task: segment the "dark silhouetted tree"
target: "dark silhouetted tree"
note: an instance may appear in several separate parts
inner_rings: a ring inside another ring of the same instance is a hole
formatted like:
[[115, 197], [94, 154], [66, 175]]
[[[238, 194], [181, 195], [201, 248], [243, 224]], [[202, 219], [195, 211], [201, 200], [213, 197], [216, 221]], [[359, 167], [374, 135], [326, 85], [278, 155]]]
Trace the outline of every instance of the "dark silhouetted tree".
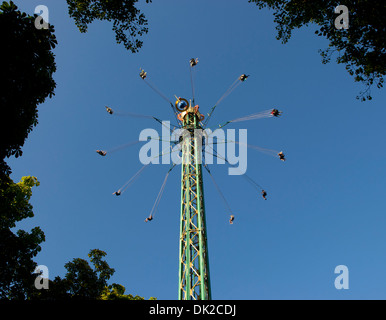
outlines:
[[[107, 282], [115, 272], [103, 258], [106, 256], [106, 252], [98, 249], [94, 249], [89, 252], [88, 256], [93, 267], [85, 260], [80, 258], [76, 258], [64, 265], [67, 271], [63, 279], [58, 276], [52, 281], [49, 281], [49, 289], [36, 290], [31, 294], [29, 298], [35, 300], [124, 300], [144, 300], [144, 298], [139, 296], [134, 296], [130, 294], [126, 295], [124, 286], [114, 283], [108, 286]], [[149, 298], [153, 300], [156, 298]]]
[[[346, 69], [356, 82], [362, 82], [366, 89], [358, 94], [357, 99], [366, 100], [371, 100], [371, 89], [374, 84], [379, 88], [383, 87], [384, 79], [386, 72], [386, 25], [385, 21], [386, 11], [386, 1], [358, 0], [335, 1], [329, 0], [316, 1], [298, 0], [249, 0], [257, 5], [260, 9], [266, 7], [272, 9], [278, 33], [276, 38], [285, 43], [291, 38], [292, 31], [312, 23], [319, 28], [315, 33], [328, 39], [329, 45], [327, 49], [320, 51], [323, 63], [328, 63], [335, 54], [337, 63], [345, 65]], [[337, 29], [334, 24], [339, 15], [334, 10], [339, 5], [345, 5], [348, 9], [349, 18], [348, 29]]]
[[[148, 23], [143, 14], [135, 6], [138, 0], [67, 0], [69, 10], [69, 14], [75, 21], [75, 23], [79, 30], [83, 33], [87, 32], [88, 26], [91, 23], [95, 20], [100, 20], [113, 21], [113, 30], [115, 33], [117, 43], [123, 43], [126, 49], [134, 53], [139, 51], [143, 44], [138, 38], [142, 36], [148, 32]], [[146, 4], [152, 1], [150, 0], [146, 0]]]
[[17, 10], [17, 6], [12, 1], [8, 3], [4, 1], [0, 7], [0, 26], [2, 61], [0, 83], [0, 135], [1, 139], [0, 150], [0, 173], [8, 175], [12, 172], [4, 160], [14, 154], [16, 158], [22, 154], [21, 148], [32, 128], [38, 124], [38, 113], [37, 106], [45, 101], [46, 97], [53, 97], [56, 84], [52, 76], [56, 69], [55, 58], [52, 50], [57, 43], [54, 33], [54, 27], [50, 24], [48, 29], [36, 29], [35, 24], [36, 15], [30, 16]]
[[34, 216], [32, 209], [33, 208], [29, 201], [32, 195], [32, 187], [40, 185], [38, 181], [35, 177], [23, 177], [19, 183], [14, 183], [9, 177], [3, 177], [0, 181], [0, 299], [12, 299], [23, 300], [27, 298], [34, 289], [34, 282], [36, 277], [33, 273], [37, 265], [33, 260], [41, 249], [40, 245], [45, 239], [43, 231], [38, 227], [33, 228], [30, 233], [23, 230], [13, 231], [17, 222]]

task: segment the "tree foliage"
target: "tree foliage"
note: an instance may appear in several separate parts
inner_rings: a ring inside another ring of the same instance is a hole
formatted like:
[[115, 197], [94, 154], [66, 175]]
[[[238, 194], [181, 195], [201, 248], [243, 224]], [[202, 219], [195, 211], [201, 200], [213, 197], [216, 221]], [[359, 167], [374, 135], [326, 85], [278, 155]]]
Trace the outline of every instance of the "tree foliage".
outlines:
[[0, 173], [10, 174], [10, 169], [3, 160], [13, 155], [18, 158], [22, 153], [21, 148], [30, 131], [38, 122], [38, 115], [37, 106], [45, 101], [46, 97], [53, 97], [56, 84], [52, 76], [56, 69], [55, 58], [52, 50], [57, 43], [54, 33], [54, 28], [51, 24], [48, 29], [35, 29], [35, 16], [30, 16], [17, 10], [17, 6], [11, 1], [8, 3], [4, 1], [0, 7], [0, 31], [2, 47], [2, 61], [0, 83], [0, 108], [1, 112], [0, 123], [0, 134], [2, 142], [0, 148]]
[[94, 249], [89, 252], [88, 256], [93, 264], [92, 268], [87, 260], [76, 258], [64, 265], [67, 271], [63, 279], [58, 276], [52, 281], [49, 281], [49, 288], [47, 289], [35, 290], [29, 298], [35, 300], [35, 299], [44, 300], [66, 300], [70, 299], [77, 300], [93, 300], [97, 299], [101, 296], [104, 289], [107, 285], [107, 280], [114, 274], [115, 270], [109, 266], [107, 262], [102, 259], [107, 253], [98, 249]]
[[114, 283], [109, 286], [107, 282], [115, 272], [103, 258], [106, 256], [106, 252], [98, 249], [94, 249], [89, 252], [88, 256], [92, 265], [92, 267], [86, 259], [76, 258], [64, 265], [67, 271], [63, 279], [58, 276], [52, 281], [49, 281], [49, 290], [36, 290], [28, 297], [33, 300], [121, 300], [145, 300], [141, 296], [125, 295], [125, 287], [119, 284]]
[[[2, 3], [0, 7], [0, 26], [2, 42], [2, 77], [0, 77], [0, 108], [1, 112], [0, 133], [1, 140], [0, 151], [0, 299], [18, 300], [35, 299], [61, 300], [66, 299], [99, 299], [103, 296], [109, 300], [124, 297], [140, 299], [138, 296], [124, 295], [124, 287], [116, 284], [108, 286], [107, 281], [115, 272], [104, 259], [106, 252], [97, 249], [91, 250], [88, 255], [93, 267], [85, 260], [78, 258], [65, 264], [67, 272], [63, 279], [57, 276], [54, 280], [49, 281], [49, 290], [35, 288], [35, 281], [38, 275], [33, 273], [38, 265], [33, 260], [41, 249], [40, 244], [45, 241], [45, 235], [39, 227], [32, 228], [30, 232], [22, 230], [13, 231], [19, 221], [35, 216], [30, 201], [33, 186], [40, 186], [36, 177], [23, 177], [19, 183], [14, 183], [9, 176], [11, 171], [3, 159], [13, 155], [17, 157], [22, 155], [21, 148], [30, 131], [38, 122], [37, 105], [44, 102], [46, 98], [53, 96], [56, 85], [52, 77], [56, 69], [55, 58], [52, 51], [57, 43], [52, 25], [47, 29], [36, 29], [35, 24], [36, 15], [30, 16], [17, 10], [17, 6], [11, 1]], [[113, 21], [118, 31], [128, 30]], [[124, 20], [125, 12], [121, 12], [122, 16], [117, 16], [117, 21]], [[109, 8], [118, 12], [119, 8]], [[137, 11], [133, 11], [133, 15], [139, 15]], [[99, 19], [103, 18], [110, 19], [106, 16], [100, 16]], [[104, 1], [111, 3], [115, 1]]]
[[95, 299], [101, 296], [104, 287], [107, 286], [107, 280], [114, 274], [115, 270], [109, 267], [108, 263], [102, 259], [106, 254], [105, 252], [98, 249], [93, 249], [88, 255], [95, 268], [91, 268], [88, 262], [80, 258], [74, 259], [64, 265], [67, 270], [64, 280], [67, 286], [67, 290], [71, 297], [79, 299]]
[[0, 5], [0, 31], [2, 43], [2, 73], [0, 79], [0, 135], [1, 139], [0, 150], [0, 299], [26, 299], [34, 289], [35, 276], [33, 272], [37, 265], [33, 259], [41, 249], [40, 245], [45, 239], [43, 231], [37, 226], [29, 232], [22, 230], [13, 231], [17, 222], [34, 216], [33, 208], [29, 201], [32, 195], [32, 187], [40, 185], [36, 177], [23, 177], [19, 183], [14, 183], [9, 176], [11, 171], [4, 159], [15, 154], [16, 158], [22, 154], [21, 148], [30, 131], [38, 122], [38, 116], [37, 105], [44, 102], [47, 96], [52, 97], [56, 84], [52, 77], [56, 69], [54, 57], [52, 50], [57, 43], [52, 25], [47, 29], [36, 29], [35, 24], [36, 15], [30, 16], [17, 10], [17, 6], [12, 2], [4, 2]]
[[[130, 294], [125, 294], [125, 287], [119, 284], [113, 283], [114, 284], [105, 287], [100, 298], [102, 300], [146, 300], [142, 297], [138, 296], [139, 295], [134, 296]], [[156, 300], [156, 298], [152, 297], [148, 300]]]
[[41, 249], [40, 245], [45, 239], [43, 231], [38, 227], [33, 228], [30, 233], [19, 229], [15, 234], [11, 229], [16, 228], [16, 223], [24, 219], [34, 217], [32, 205], [29, 203], [32, 193], [32, 187], [40, 185], [38, 181], [35, 177], [23, 177], [19, 183], [15, 183], [8, 177], [3, 177], [0, 181], [0, 299], [15, 299], [24, 300], [29, 296], [33, 286], [35, 277], [32, 273], [35, 269], [37, 265], [32, 259], [36, 256]]
[[[358, 94], [357, 99], [366, 100], [371, 100], [371, 88], [374, 84], [379, 88], [383, 87], [384, 79], [386, 72], [386, 26], [385, 22], [386, 6], [386, 1], [356, 0], [336, 1], [328, 0], [318, 1], [296, 0], [249, 0], [257, 5], [260, 9], [266, 7], [272, 9], [278, 33], [276, 38], [285, 43], [291, 38], [292, 31], [312, 23], [318, 26], [317, 35], [325, 37], [329, 40], [328, 48], [320, 51], [323, 63], [328, 63], [335, 53], [337, 63], [345, 65], [346, 69], [356, 82], [362, 82], [366, 89]], [[341, 4], [346, 6], [349, 11], [349, 28], [337, 30], [335, 26], [335, 19], [339, 16], [335, 12], [335, 8]]]
[[[69, 14], [75, 21], [75, 23], [79, 30], [83, 33], [87, 32], [88, 26], [91, 23], [95, 20], [100, 20], [113, 21], [113, 30], [115, 33], [117, 43], [123, 43], [126, 49], [134, 53], [139, 51], [143, 44], [138, 38], [142, 36], [148, 32], [148, 22], [145, 17], [135, 6], [135, 3], [139, 0], [67, 0], [69, 10]], [[152, 1], [150, 0], [146, 0], [146, 4]]]

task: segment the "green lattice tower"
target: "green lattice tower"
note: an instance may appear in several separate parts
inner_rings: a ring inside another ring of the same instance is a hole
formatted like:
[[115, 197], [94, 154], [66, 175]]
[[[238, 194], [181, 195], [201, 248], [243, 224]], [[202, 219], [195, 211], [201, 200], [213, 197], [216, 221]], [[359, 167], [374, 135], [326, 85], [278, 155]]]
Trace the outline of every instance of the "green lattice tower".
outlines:
[[190, 106], [183, 114], [183, 127], [185, 133], [182, 137], [182, 148], [181, 199], [180, 232], [179, 261], [179, 287], [178, 300], [210, 300], [211, 296], [208, 251], [203, 186], [201, 161], [202, 151], [202, 136], [196, 133], [202, 132], [199, 123], [199, 118], [200, 114]]

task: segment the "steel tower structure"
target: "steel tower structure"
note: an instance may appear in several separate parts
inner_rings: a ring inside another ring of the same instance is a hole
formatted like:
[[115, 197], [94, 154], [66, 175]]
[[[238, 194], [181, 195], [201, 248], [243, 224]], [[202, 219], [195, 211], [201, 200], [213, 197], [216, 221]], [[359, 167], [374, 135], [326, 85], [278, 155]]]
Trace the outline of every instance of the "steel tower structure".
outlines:
[[[181, 179], [181, 200], [180, 223], [179, 262], [179, 287], [178, 300], [211, 300], [211, 295], [209, 265], [208, 248], [206, 226], [204, 197], [202, 173], [202, 128], [199, 121], [204, 118], [198, 111], [198, 106], [194, 107], [187, 103], [184, 111], [179, 114], [179, 118], [182, 122], [183, 135], [181, 137], [182, 148]], [[176, 108], [179, 101], [177, 99]]]

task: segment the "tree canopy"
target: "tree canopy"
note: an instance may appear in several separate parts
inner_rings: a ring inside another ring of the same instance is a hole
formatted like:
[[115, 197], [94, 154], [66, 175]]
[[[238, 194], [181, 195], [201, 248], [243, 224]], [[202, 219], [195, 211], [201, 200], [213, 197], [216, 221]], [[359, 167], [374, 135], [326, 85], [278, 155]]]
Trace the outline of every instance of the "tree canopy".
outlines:
[[[9, 177], [11, 170], [4, 160], [13, 155], [17, 157], [22, 155], [21, 147], [30, 132], [38, 122], [37, 106], [53, 95], [56, 84], [52, 76], [56, 70], [55, 57], [52, 51], [57, 43], [54, 33], [54, 28], [51, 24], [47, 29], [37, 29], [34, 22], [38, 15], [30, 16], [17, 10], [17, 6], [12, 1], [8, 3], [4, 1], [0, 7], [0, 24], [3, 47], [3, 55], [2, 76], [0, 80], [0, 105], [2, 114], [0, 126], [2, 142], [0, 149], [0, 299], [14, 300], [37, 299], [57, 300], [70, 299], [143, 300], [140, 296], [124, 295], [125, 288], [118, 284], [107, 285], [107, 282], [115, 271], [104, 259], [107, 253], [98, 249], [91, 250], [88, 255], [93, 267], [85, 259], [77, 258], [65, 264], [67, 272], [64, 278], [56, 277], [49, 284], [48, 290], [35, 287], [36, 279], [40, 275], [33, 273], [38, 265], [33, 260], [41, 249], [40, 244], [45, 241], [45, 236], [40, 227], [35, 227], [29, 232], [22, 230], [12, 231], [17, 227], [17, 223], [25, 219], [34, 217], [33, 208], [30, 202], [33, 187], [40, 184], [37, 178], [29, 176], [16, 183]], [[117, 37], [133, 50], [142, 44], [138, 42], [133, 43], [122, 34], [130, 24], [145, 24], [143, 17], [133, 5], [134, 1], [100, 1], [92, 10], [108, 10], [108, 15], [98, 15], [96, 19], [109, 20], [114, 14], [114, 27], [117, 33]], [[132, 13], [132, 21], [126, 25], [125, 17]], [[131, 28], [130, 36], [142, 35], [143, 30], [133, 34]], [[83, 20], [85, 29], [92, 20]], [[84, 14], [84, 6], [76, 7]]]
[[[125, 294], [125, 287], [119, 284], [113, 283], [114, 284], [105, 287], [100, 298], [102, 300], [146, 300], [142, 297], [138, 296], [139, 295], [134, 296], [130, 294]], [[156, 298], [152, 297], [151, 296], [149, 300], [156, 300]]]
[[[98, 249], [94, 249], [89, 252], [88, 256], [92, 265], [86, 260], [79, 258], [75, 258], [71, 261], [65, 264], [67, 272], [63, 278], [57, 276], [53, 281], [49, 281], [49, 290], [36, 290], [31, 294], [29, 298], [35, 300], [124, 300], [144, 300], [144, 298], [139, 296], [134, 296], [130, 294], [125, 295], [125, 287], [119, 284], [114, 283], [109, 286], [107, 282], [115, 272], [103, 258], [107, 255], [104, 251]], [[155, 298], [149, 298], [152, 300]]]
[[[79, 30], [83, 33], [87, 32], [89, 23], [90, 25], [95, 19], [100, 20], [113, 21], [113, 30], [115, 33], [117, 43], [123, 43], [126, 49], [134, 53], [139, 51], [143, 44], [143, 43], [139, 38], [148, 32], [148, 22], [143, 14], [135, 7], [135, 3], [139, 0], [67, 0], [69, 10], [69, 14], [75, 21], [75, 23]], [[152, 1], [150, 0], [146, 0], [146, 4]]]
[[19, 157], [22, 153], [21, 148], [30, 131], [38, 122], [38, 115], [37, 106], [45, 101], [46, 97], [52, 97], [56, 84], [51, 75], [56, 71], [55, 59], [52, 49], [57, 45], [53, 25], [46, 29], [36, 29], [35, 24], [36, 15], [31, 16], [17, 10], [17, 6], [12, 1], [8, 3], [4, 1], [0, 7], [0, 25], [2, 44], [2, 75], [0, 79], [0, 109], [2, 114], [0, 118], [0, 134], [2, 142], [0, 146], [0, 299], [26, 299], [33, 290], [35, 277], [33, 273], [37, 265], [33, 260], [41, 249], [40, 245], [45, 239], [43, 231], [37, 226], [29, 232], [22, 230], [13, 231], [17, 222], [34, 216], [33, 208], [29, 201], [32, 195], [32, 187], [40, 185], [36, 177], [23, 177], [19, 183], [14, 183], [9, 176], [11, 170], [4, 159], [13, 155]]
[[[379, 88], [383, 87], [384, 79], [386, 72], [386, 26], [385, 22], [386, 6], [385, 1], [357, 0], [347, 0], [343, 2], [329, 0], [317, 1], [293, 0], [248, 0], [255, 4], [261, 9], [267, 7], [273, 10], [274, 20], [278, 33], [276, 38], [285, 43], [291, 38], [292, 31], [312, 23], [318, 27], [316, 34], [327, 38], [329, 42], [328, 48], [320, 51], [323, 63], [328, 63], [335, 54], [337, 64], [344, 64], [347, 71], [353, 76], [355, 81], [365, 84], [365, 90], [359, 93], [356, 99], [371, 100], [371, 88], [374, 84]], [[339, 16], [335, 12], [335, 8], [343, 3], [348, 9], [349, 19], [348, 29], [336, 29], [334, 20]]]
[[101, 259], [106, 256], [106, 252], [98, 249], [93, 249], [88, 255], [94, 267], [94, 269], [90, 267], [89, 263], [85, 260], [80, 258], [73, 259], [73, 261], [66, 263], [65, 267], [67, 270], [64, 280], [66, 284], [68, 293], [71, 297], [83, 299], [95, 299], [101, 296], [104, 287], [107, 286], [107, 280], [115, 273], [114, 269], [110, 267], [106, 261]]
[[8, 3], [4, 1], [0, 7], [0, 31], [2, 43], [2, 73], [0, 79], [0, 109], [2, 114], [0, 118], [0, 134], [2, 141], [0, 149], [0, 172], [9, 175], [11, 171], [3, 159], [14, 155], [18, 158], [22, 153], [21, 147], [32, 129], [38, 122], [38, 113], [37, 106], [45, 101], [46, 97], [53, 97], [56, 84], [52, 76], [56, 70], [55, 57], [52, 51], [57, 43], [54, 33], [54, 28], [51, 24], [48, 29], [36, 29], [35, 24], [36, 15], [31, 16], [17, 10], [17, 6], [11, 1]]
[[4, 177], [0, 179], [0, 299], [13, 299], [24, 300], [29, 296], [33, 287], [35, 277], [32, 273], [37, 265], [33, 260], [41, 249], [40, 245], [45, 239], [43, 231], [38, 227], [33, 228], [30, 233], [19, 229], [15, 234], [11, 229], [16, 227], [16, 223], [24, 219], [33, 217], [33, 208], [29, 201], [32, 195], [32, 187], [40, 185], [38, 181], [35, 177], [23, 177], [19, 183], [15, 183], [8, 177]]

